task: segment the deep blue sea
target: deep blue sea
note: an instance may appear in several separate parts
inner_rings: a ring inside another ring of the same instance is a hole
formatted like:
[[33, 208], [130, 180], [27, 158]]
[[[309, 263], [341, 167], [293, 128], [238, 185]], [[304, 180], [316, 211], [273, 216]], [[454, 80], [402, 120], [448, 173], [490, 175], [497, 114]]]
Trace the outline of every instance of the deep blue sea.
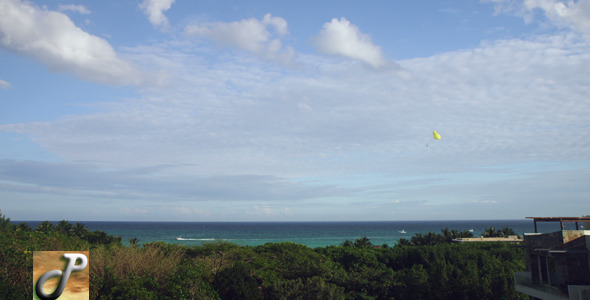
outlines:
[[[395, 245], [400, 238], [410, 239], [415, 233], [424, 233], [431, 232], [440, 233], [443, 228], [455, 229], [460, 231], [467, 230], [473, 230], [474, 237], [480, 236], [485, 229], [492, 227], [499, 229], [503, 227], [512, 228], [517, 234], [521, 235], [526, 232], [534, 232], [533, 220], [516, 220], [433, 221], [377, 221], [355, 222], [113, 222], [79, 221], [87, 226], [89, 230], [100, 230], [112, 235], [121, 236], [124, 244], [128, 244], [128, 239], [137, 238], [142, 243], [161, 241], [169, 243], [187, 245], [199, 245], [203, 243], [219, 241], [226, 241], [242, 245], [256, 246], [268, 243], [289, 241], [309, 246], [313, 248], [340, 244], [347, 240], [353, 241], [362, 237], [367, 237], [375, 245], [387, 244], [391, 246]], [[538, 223], [538, 232], [551, 232], [560, 230], [559, 223]], [[34, 229], [41, 221], [23, 221]], [[72, 225], [78, 221], [70, 221]], [[18, 224], [22, 221], [13, 221]]]

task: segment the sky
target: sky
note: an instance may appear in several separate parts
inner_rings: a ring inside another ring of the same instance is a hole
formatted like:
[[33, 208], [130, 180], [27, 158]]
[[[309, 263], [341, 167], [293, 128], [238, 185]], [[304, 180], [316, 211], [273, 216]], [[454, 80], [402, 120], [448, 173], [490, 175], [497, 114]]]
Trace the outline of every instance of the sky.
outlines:
[[[582, 216], [590, 211], [590, 0], [568, 1], [545, 0], [429, 1], [229, 1], [225, 0], [45, 1], [0, 0], [0, 212], [13, 220], [140, 221], [352, 221], [522, 219], [528, 216]], [[433, 139], [435, 129], [442, 139]]]

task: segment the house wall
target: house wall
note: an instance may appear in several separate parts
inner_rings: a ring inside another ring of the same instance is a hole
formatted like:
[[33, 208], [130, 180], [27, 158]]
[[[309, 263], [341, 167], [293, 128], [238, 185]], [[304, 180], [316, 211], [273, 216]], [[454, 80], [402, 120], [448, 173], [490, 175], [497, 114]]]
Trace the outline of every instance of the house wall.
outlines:
[[[527, 260], [527, 264], [531, 273], [531, 278], [534, 283], [548, 283], [567, 292], [567, 285], [590, 285], [590, 253], [577, 253], [568, 250], [574, 249], [579, 250], [583, 250], [590, 247], [590, 231], [586, 230], [566, 230], [543, 234], [525, 234], [524, 243]], [[551, 251], [560, 248], [569, 252], [561, 252]]]
[[562, 232], [563, 238], [563, 242], [564, 244], [572, 241], [578, 238], [582, 237], [586, 234], [590, 234], [590, 230], [565, 230], [563, 231]]
[[525, 233], [524, 238], [523, 244], [525, 248], [532, 249], [547, 249], [552, 247], [563, 243], [563, 238], [562, 231], [558, 231], [556, 232], [540, 234], [533, 234]]

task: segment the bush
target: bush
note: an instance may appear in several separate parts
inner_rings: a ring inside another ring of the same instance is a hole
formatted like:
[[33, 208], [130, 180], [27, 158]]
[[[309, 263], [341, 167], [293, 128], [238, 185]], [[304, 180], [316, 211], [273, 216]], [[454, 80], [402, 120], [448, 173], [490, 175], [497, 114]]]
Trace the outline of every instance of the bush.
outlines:
[[166, 294], [172, 299], [220, 299], [216, 292], [206, 278], [206, 271], [197, 263], [189, 261], [186, 261], [181, 264], [176, 273], [171, 278]]
[[214, 280], [213, 285], [221, 299], [263, 299], [261, 288], [257, 280], [253, 276], [249, 268], [246, 264], [237, 261], [233, 266], [226, 268], [219, 273]]

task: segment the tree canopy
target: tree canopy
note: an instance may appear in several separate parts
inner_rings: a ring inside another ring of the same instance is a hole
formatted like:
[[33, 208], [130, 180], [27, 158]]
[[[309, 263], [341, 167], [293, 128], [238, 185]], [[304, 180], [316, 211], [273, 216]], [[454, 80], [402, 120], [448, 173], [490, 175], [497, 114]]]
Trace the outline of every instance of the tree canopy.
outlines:
[[[471, 232], [442, 229], [440, 233], [420, 233], [394, 246], [372, 244], [369, 238], [362, 237], [354, 241], [344, 241], [341, 245], [315, 248], [289, 242], [267, 244], [254, 247], [222, 242], [215, 242], [191, 247], [157, 242], [140, 245], [136, 238], [129, 246], [122, 246], [121, 239], [99, 231], [89, 231], [80, 223], [72, 225], [64, 220], [54, 225], [45, 221], [33, 230], [22, 224], [16, 225], [0, 213], [0, 265], [0, 298], [29, 299], [32, 295], [30, 280], [32, 276], [32, 250], [90, 250], [90, 290], [92, 299], [360, 299], [527, 299], [514, 290], [512, 274], [525, 268], [523, 249], [500, 243], [466, 244], [451, 243], [452, 239], [470, 236]], [[512, 234], [508, 229], [494, 230], [493, 234]]]

